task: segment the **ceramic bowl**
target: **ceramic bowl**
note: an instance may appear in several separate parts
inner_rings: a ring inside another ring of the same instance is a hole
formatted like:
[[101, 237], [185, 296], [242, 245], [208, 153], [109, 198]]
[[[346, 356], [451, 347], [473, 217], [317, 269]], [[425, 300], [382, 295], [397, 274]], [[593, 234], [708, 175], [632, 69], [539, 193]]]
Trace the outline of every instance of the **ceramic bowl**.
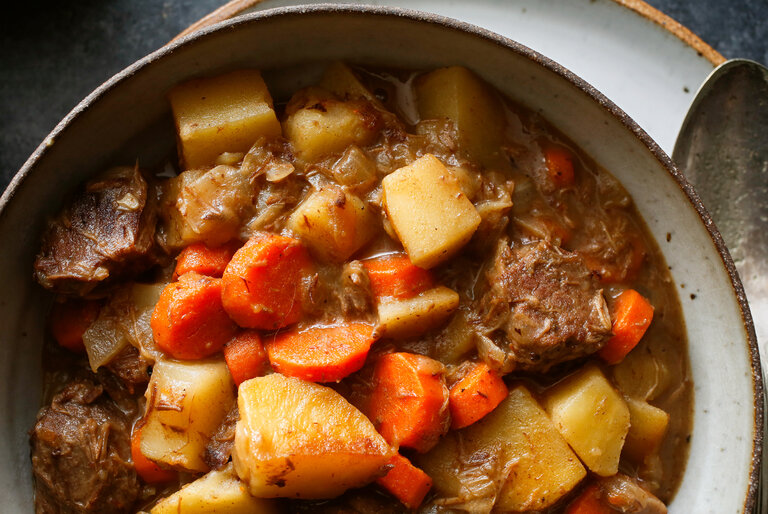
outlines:
[[554, 62], [518, 43], [473, 26], [432, 15], [387, 8], [316, 6], [265, 11], [230, 20], [181, 39], [134, 64], [105, 83], [75, 108], [57, 127], [24, 165], [0, 200], [0, 282], [5, 293], [0, 301], [0, 376], [4, 384], [0, 396], [0, 489], [4, 512], [31, 512], [32, 490], [27, 433], [38, 409], [41, 391], [40, 352], [45, 329], [46, 295], [32, 280], [32, 265], [45, 219], [61, 207], [64, 193], [108, 165], [130, 162], [154, 163], [174, 147], [174, 135], [165, 94], [171, 86], [192, 77], [243, 67], [260, 67], [277, 98], [317, 78], [324, 62], [339, 59], [371, 65], [423, 69], [447, 65], [466, 65], [514, 100], [540, 113], [620, 180], [630, 192], [662, 250], [679, 291], [687, 327], [695, 392], [694, 427], [687, 470], [670, 510], [674, 513], [717, 513], [749, 512], [754, 504], [762, 434], [762, 383], [754, 333], [742, 290], [729, 255], [696, 194], [658, 146], [631, 119], [595, 89]]

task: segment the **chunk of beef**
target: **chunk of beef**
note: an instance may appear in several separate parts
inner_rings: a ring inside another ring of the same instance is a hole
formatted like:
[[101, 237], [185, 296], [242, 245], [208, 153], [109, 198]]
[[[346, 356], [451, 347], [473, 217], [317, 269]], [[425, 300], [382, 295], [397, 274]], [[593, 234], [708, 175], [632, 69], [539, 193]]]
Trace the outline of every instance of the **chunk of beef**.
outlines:
[[134, 346], [126, 346], [123, 350], [112, 359], [106, 367], [116, 376], [121, 379], [125, 387], [131, 394], [135, 394], [143, 389], [149, 382], [148, 364], [140, 355], [139, 351]]
[[612, 508], [624, 514], [667, 514], [667, 508], [660, 500], [641, 486], [634, 479], [620, 473], [613, 476], [599, 479], [598, 482], [602, 497]]
[[356, 260], [345, 264], [342, 269], [341, 286], [337, 291], [342, 311], [345, 316], [362, 315], [372, 310], [372, 294], [368, 275], [362, 262]]
[[317, 322], [332, 322], [337, 320], [339, 316], [347, 320], [353, 319], [371, 321], [375, 315], [373, 303], [373, 298], [367, 273], [360, 261], [352, 261], [339, 268], [334, 266], [320, 268], [312, 278], [307, 287], [304, 302], [305, 314]]
[[212, 468], [217, 470], [222, 468], [229, 462], [234, 444], [235, 430], [237, 422], [239, 418], [239, 410], [237, 404], [235, 404], [212, 437], [205, 450], [205, 462]]
[[117, 513], [130, 511], [140, 492], [140, 487], [135, 470], [130, 461], [130, 424], [121, 411], [114, 406], [103, 393], [102, 387], [85, 380], [74, 380], [54, 397], [51, 405], [42, 409], [30, 434], [33, 472], [36, 484], [36, 511], [40, 513]]
[[611, 332], [611, 321], [606, 302], [594, 276], [590, 272], [579, 255], [563, 250], [544, 241], [510, 247], [506, 241], [501, 240], [486, 278], [487, 282], [486, 291], [479, 301], [482, 324], [491, 340], [499, 343], [505, 355], [506, 370], [517, 369], [544, 371], [555, 364], [590, 354], [600, 349]]
[[80, 192], [49, 224], [43, 238], [41, 250], [35, 261], [35, 276], [39, 283], [48, 289], [67, 294], [86, 294], [107, 279], [113, 279], [142, 271], [154, 262], [152, 255], [157, 214], [156, 203], [152, 189], [137, 168], [123, 167], [112, 169], [86, 184], [84, 191]]
[[630, 281], [635, 278], [641, 269], [647, 257], [648, 251], [640, 231], [625, 211], [614, 209], [600, 216], [590, 216], [583, 219], [584, 230], [577, 232], [570, 246], [576, 251], [582, 255], [588, 267], [597, 274], [602, 282], [613, 283]]

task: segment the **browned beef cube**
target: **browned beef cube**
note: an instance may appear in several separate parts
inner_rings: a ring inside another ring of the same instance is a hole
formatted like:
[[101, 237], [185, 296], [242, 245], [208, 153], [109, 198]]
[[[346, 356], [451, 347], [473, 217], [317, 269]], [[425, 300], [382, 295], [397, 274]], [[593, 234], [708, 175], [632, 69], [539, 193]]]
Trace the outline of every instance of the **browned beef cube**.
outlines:
[[153, 262], [152, 254], [157, 213], [154, 192], [137, 168], [122, 167], [112, 169], [87, 183], [84, 189], [49, 223], [43, 238], [41, 250], [35, 262], [35, 274], [39, 283], [48, 289], [67, 294], [86, 294], [104, 281], [142, 271]]
[[601, 348], [611, 333], [611, 321], [606, 302], [596, 280], [579, 255], [562, 249], [544, 241], [511, 246], [503, 240], [499, 245], [492, 267], [487, 274], [487, 289], [480, 301], [480, 312], [491, 339], [501, 343], [501, 349], [506, 352], [507, 370], [518, 369], [545, 371], [554, 364], [591, 354]]
[[125, 416], [103, 393], [102, 387], [85, 380], [76, 380], [67, 385], [62, 392], [55, 396], [50, 406], [43, 408], [30, 435], [32, 450], [32, 464], [36, 487], [36, 511], [50, 513], [118, 513], [131, 511], [140, 491], [140, 485], [130, 458], [130, 423]]

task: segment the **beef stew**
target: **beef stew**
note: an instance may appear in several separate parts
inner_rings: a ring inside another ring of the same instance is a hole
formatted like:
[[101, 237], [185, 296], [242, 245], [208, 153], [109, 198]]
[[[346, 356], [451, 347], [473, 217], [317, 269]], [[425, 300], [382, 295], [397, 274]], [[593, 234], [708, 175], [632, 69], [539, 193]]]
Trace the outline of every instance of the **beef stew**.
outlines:
[[[91, 181], [49, 225], [35, 268], [38, 280], [66, 307], [86, 296], [101, 307], [95, 320], [52, 330], [55, 341], [83, 339], [86, 356], [49, 359], [65, 351], [49, 344], [46, 389], [50, 394], [31, 435], [39, 512], [100, 512], [102, 502], [63, 485], [50, 494], [61, 455], [95, 444], [93, 438], [43, 437], [42, 426], [85, 377], [100, 393], [91, 399], [124, 416], [115, 431], [120, 449], [121, 474], [103, 477], [111, 511], [175, 512], [207, 505], [212, 490], [243, 511], [379, 512], [388, 510], [579, 513], [578, 504], [594, 500], [608, 512], [645, 512], [671, 500], [684, 470], [691, 425], [692, 393], [683, 318], [664, 260], [622, 186], [537, 115], [503, 98], [470, 71], [457, 67], [417, 73], [353, 68], [339, 62], [329, 66], [319, 83], [296, 92], [286, 104], [274, 106], [265, 83], [254, 69], [183, 83], [169, 94], [179, 137], [180, 173], [168, 179], [133, 167], [111, 170]], [[76, 424], [103, 418], [102, 408], [77, 408]]]

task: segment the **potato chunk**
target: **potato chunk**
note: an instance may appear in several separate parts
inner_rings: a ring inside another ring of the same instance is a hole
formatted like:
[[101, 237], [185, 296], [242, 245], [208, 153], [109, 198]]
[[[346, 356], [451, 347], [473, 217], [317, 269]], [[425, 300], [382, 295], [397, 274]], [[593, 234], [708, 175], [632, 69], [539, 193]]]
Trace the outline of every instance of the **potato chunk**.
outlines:
[[457, 181], [440, 161], [430, 153], [408, 165], [395, 171], [383, 179], [383, 205], [389, 220], [414, 265], [428, 269], [449, 258], [468, 242], [480, 223], [481, 219], [476, 209], [460, 188]]
[[379, 104], [378, 98], [366, 88], [348, 65], [342, 62], [337, 61], [329, 65], [324, 72], [318, 85], [332, 92], [341, 99], [351, 99], [362, 98], [370, 101], [376, 104]]
[[424, 333], [443, 324], [459, 305], [459, 294], [443, 285], [423, 292], [415, 297], [404, 299], [394, 299], [382, 301], [378, 306], [379, 325], [383, 331], [384, 337], [395, 338], [413, 337]]
[[191, 80], [173, 88], [169, 94], [180, 143], [182, 160], [186, 169], [213, 165], [219, 155], [225, 152], [246, 152], [260, 136], [280, 136], [281, 129], [273, 108], [272, 98], [258, 70], [239, 70], [219, 76]]
[[448, 324], [435, 338], [435, 344], [432, 348], [431, 356], [436, 359], [445, 364], [459, 364], [469, 356], [470, 352], [476, 349], [476, 329], [470, 321], [470, 315], [468, 309], [461, 309], [453, 316]]
[[435, 487], [448, 505], [468, 506], [481, 511], [490, 511], [492, 506], [500, 512], [526, 512], [532, 510], [542, 510], [554, 504], [576, 486], [586, 474], [584, 467], [529, 391], [522, 384], [510, 389], [509, 395], [495, 410], [476, 423], [462, 430], [450, 432], [436, 447], [418, 461], [433, 480]]
[[636, 463], [642, 464], [647, 457], [657, 452], [666, 433], [670, 417], [667, 412], [644, 401], [625, 397], [630, 416], [630, 426], [623, 449], [624, 454]]
[[337, 187], [327, 187], [313, 193], [299, 205], [287, 222], [286, 228], [292, 231], [307, 245], [311, 252], [326, 261], [343, 262], [366, 243], [372, 236], [373, 214], [371, 210], [360, 198]]
[[587, 366], [546, 392], [544, 404], [553, 421], [566, 440], [591, 471], [602, 476], [610, 476], [617, 472], [621, 452], [629, 427], [630, 417], [627, 405], [619, 394], [596, 366]]
[[330, 93], [318, 89], [298, 92], [291, 101], [287, 110], [289, 114], [283, 125], [283, 131], [299, 158], [306, 163], [314, 162], [325, 156], [342, 153], [349, 145], [365, 146], [373, 142], [377, 137], [380, 126], [378, 113], [370, 102], [363, 100], [340, 101], [330, 97]]
[[151, 510], [151, 514], [205, 514], [209, 513], [222, 514], [271, 514], [279, 512], [274, 500], [255, 498], [248, 491], [246, 486], [238, 478], [231, 463], [219, 471], [212, 471], [200, 478], [186, 485], [180, 490], [158, 502]]
[[454, 122], [458, 131], [459, 145], [469, 158], [491, 168], [504, 169], [510, 165], [502, 152], [503, 136], [506, 122], [502, 103], [491, 88], [468, 69], [461, 67], [450, 67], [436, 70], [426, 74], [417, 80], [415, 88], [419, 113], [422, 119], [439, 118], [448, 118]]
[[204, 459], [205, 448], [211, 437], [235, 402], [235, 388], [226, 364], [223, 360], [200, 360], [196, 361], [159, 361], [155, 364], [147, 392], [147, 408], [142, 423], [141, 452], [148, 458], [176, 469], [193, 472], [204, 472], [210, 470]]
[[[512, 421], [512, 425], [517, 425], [518, 433], [511, 441], [513, 446], [507, 450], [507, 455], [519, 456], [520, 460], [513, 464], [506, 481], [499, 494], [496, 505], [499, 510], [523, 511], [547, 507], [554, 503], [579, 483], [585, 474], [584, 468], [562, 438], [537, 402], [523, 386], [519, 386], [509, 393], [509, 399], [498, 406], [487, 418], [498, 412]], [[505, 412], [500, 410], [501, 405], [505, 405]]]
[[378, 476], [394, 452], [366, 417], [335, 391], [323, 386], [279, 374], [273, 374], [248, 380], [240, 385], [238, 399], [240, 418], [237, 424], [233, 460], [238, 476], [248, 484], [252, 495], [259, 497], [332, 498], [350, 488], [364, 485]]

